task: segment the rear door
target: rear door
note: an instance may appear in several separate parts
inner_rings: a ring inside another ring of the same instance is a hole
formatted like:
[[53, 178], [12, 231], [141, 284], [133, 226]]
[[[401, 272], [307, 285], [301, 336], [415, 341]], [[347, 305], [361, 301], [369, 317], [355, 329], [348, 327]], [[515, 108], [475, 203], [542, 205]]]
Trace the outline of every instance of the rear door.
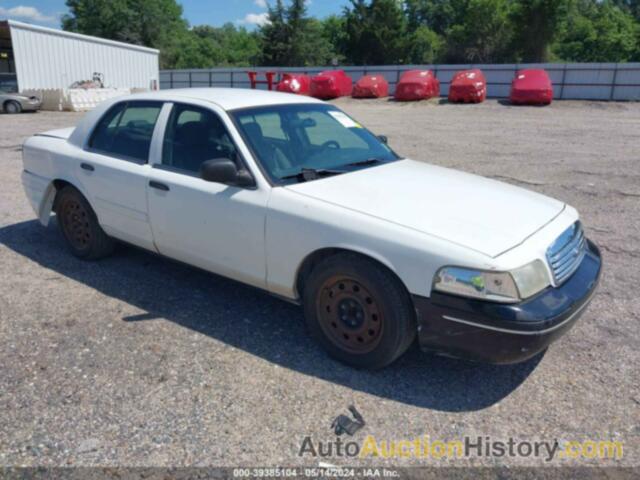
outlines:
[[155, 250], [147, 209], [146, 189], [150, 167], [148, 161], [154, 131], [163, 103], [156, 101], [130, 101], [116, 104], [104, 114], [89, 138], [82, 160], [77, 166], [77, 175], [91, 196], [91, 200], [102, 227], [109, 234], [115, 237], [147, 249]]

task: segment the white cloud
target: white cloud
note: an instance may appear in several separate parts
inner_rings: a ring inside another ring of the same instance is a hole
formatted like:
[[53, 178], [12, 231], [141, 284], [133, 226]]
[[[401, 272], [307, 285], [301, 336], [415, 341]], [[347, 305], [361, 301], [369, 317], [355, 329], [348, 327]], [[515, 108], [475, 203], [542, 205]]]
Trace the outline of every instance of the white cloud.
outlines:
[[267, 5], [267, 0], [254, 0], [254, 4], [259, 7], [262, 8], [267, 8], [268, 4]]
[[6, 8], [0, 7], [0, 16], [5, 16], [10, 18], [14, 18], [35, 21], [33, 22], [52, 23], [58, 20], [56, 16], [49, 16], [42, 13], [35, 7], [25, 6], [20, 5], [12, 8]]
[[238, 21], [238, 23], [253, 25], [262, 26], [270, 23], [268, 12], [262, 13], [248, 13], [243, 19]]

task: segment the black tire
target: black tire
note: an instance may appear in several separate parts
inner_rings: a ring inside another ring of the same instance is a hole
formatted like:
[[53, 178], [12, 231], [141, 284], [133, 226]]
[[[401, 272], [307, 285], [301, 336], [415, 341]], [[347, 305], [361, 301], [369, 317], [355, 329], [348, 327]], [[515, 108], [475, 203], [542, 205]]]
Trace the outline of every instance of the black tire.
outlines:
[[378, 263], [356, 254], [344, 253], [326, 258], [316, 265], [304, 283], [303, 300], [306, 322], [311, 334], [334, 359], [358, 368], [378, 369], [388, 365], [405, 353], [415, 338], [417, 332], [415, 314], [409, 294], [396, 276]]
[[96, 260], [108, 256], [114, 251], [115, 241], [105, 233], [99, 224], [96, 214], [84, 196], [74, 186], [65, 186], [56, 195], [55, 208], [58, 224], [72, 254], [79, 258], [87, 260]]
[[9, 114], [16, 114], [21, 112], [22, 110], [21, 104], [15, 101], [11, 100], [6, 102], [5, 103], [3, 107], [4, 111]]

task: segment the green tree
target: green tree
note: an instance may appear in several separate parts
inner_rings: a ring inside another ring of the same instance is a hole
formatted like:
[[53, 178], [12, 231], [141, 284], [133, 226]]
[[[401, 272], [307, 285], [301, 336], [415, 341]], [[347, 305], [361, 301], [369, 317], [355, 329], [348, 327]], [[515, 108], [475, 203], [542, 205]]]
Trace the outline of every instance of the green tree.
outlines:
[[544, 62], [549, 60], [550, 47], [564, 24], [568, 19], [568, 15], [570, 10], [571, 0], [514, 0], [511, 22], [515, 33], [513, 48], [517, 53], [519, 61], [530, 62]]
[[639, 27], [630, 12], [624, 10], [611, 1], [581, 0], [572, 9], [571, 14], [558, 41], [553, 47], [553, 51], [556, 56], [566, 61], [589, 62], [622, 62], [635, 59], [638, 52], [638, 33]]
[[414, 30], [422, 24], [439, 35], [445, 35], [450, 28], [454, 25], [463, 23], [467, 7], [469, 0], [405, 0], [405, 9], [410, 30]]
[[396, 64], [405, 62], [407, 46], [406, 36], [407, 30], [405, 16], [397, 0], [373, 0], [368, 4], [363, 0], [351, 0], [351, 8], [344, 8], [346, 38], [344, 49], [349, 61], [355, 64], [367, 65], [384, 64]]
[[212, 45], [188, 31], [181, 31], [176, 33], [166, 45], [161, 49], [161, 68], [176, 69], [199, 68], [210, 68], [217, 65], [217, 63], [220, 59], [220, 54]]
[[261, 61], [263, 65], [269, 65], [273, 66], [288, 65], [289, 41], [289, 29], [286, 18], [286, 10], [282, 0], [278, 0], [274, 6], [269, 5], [268, 16], [268, 21], [265, 25], [261, 27], [262, 51], [262, 56]]
[[293, 65], [302, 65], [306, 66], [321, 65], [329, 65], [334, 58], [340, 60], [341, 57], [337, 54], [332, 44], [327, 37], [322, 22], [314, 18], [310, 18], [306, 20], [300, 47], [298, 48], [299, 57], [292, 56]]
[[512, 29], [509, 18], [511, 5], [510, 0], [470, 0], [468, 4], [462, 23], [451, 26], [447, 32], [447, 58], [448, 62], [475, 63], [497, 63], [503, 61], [509, 57], [508, 47], [512, 38]]
[[278, 0], [275, 5], [269, 7], [269, 22], [261, 28], [260, 32], [262, 43], [262, 64], [272, 66], [299, 66], [324, 64], [328, 62], [334, 54], [333, 48], [326, 36], [321, 22], [307, 16], [305, 0], [293, 0], [287, 8], [282, 0]]
[[343, 63], [346, 58], [344, 47], [346, 42], [345, 21], [344, 16], [335, 15], [331, 15], [320, 21], [322, 22], [323, 36], [330, 49], [333, 56], [330, 58], [328, 63], [335, 59], [339, 63]]
[[211, 64], [221, 66], [245, 66], [254, 65], [258, 62], [260, 54], [260, 47], [258, 35], [254, 32], [249, 32], [243, 27], [238, 28], [231, 23], [227, 23], [218, 28], [207, 25], [195, 26], [191, 31], [204, 42], [208, 43], [212, 52], [211, 57]]
[[66, 4], [70, 12], [62, 18], [62, 28], [66, 30], [161, 49], [160, 63], [162, 68], [168, 68], [174, 65], [170, 59], [176, 58], [179, 53], [171, 50], [179, 45], [191, 47], [195, 46], [192, 39], [186, 39], [188, 24], [182, 17], [182, 7], [174, 0], [67, 0]]
[[640, 0], [351, 0], [340, 15], [333, 15], [321, 20], [309, 17], [305, 0], [272, 0], [266, 24], [254, 31], [228, 23], [220, 27], [205, 25], [190, 28], [182, 15], [182, 9], [177, 0], [66, 0], [70, 12], [62, 18], [63, 29], [161, 49], [160, 68], [187, 68], [255, 65], [289, 66], [322, 65], [336, 61], [364, 65], [409, 63], [426, 64], [444, 61], [467, 63], [564, 60], [569, 61], [640, 61]]
[[64, 30], [92, 35], [115, 40], [138, 44], [142, 41], [140, 33], [133, 28], [136, 13], [130, 0], [67, 0], [66, 4], [71, 13], [62, 16], [62, 26]]
[[636, 20], [640, 22], [640, 0], [615, 0], [613, 3], [618, 6], [626, 12], [634, 16]]
[[424, 25], [420, 25], [412, 32], [408, 38], [407, 61], [413, 64], [434, 64], [440, 61], [445, 45], [442, 37]]
[[288, 53], [289, 57], [289, 62], [294, 65], [301, 64], [306, 60], [305, 55], [308, 49], [306, 44], [308, 40], [307, 36], [310, 32], [307, 32], [308, 23], [306, 17], [307, 12], [305, 0], [293, 0], [287, 10], [287, 24], [289, 35], [288, 41], [289, 45]]

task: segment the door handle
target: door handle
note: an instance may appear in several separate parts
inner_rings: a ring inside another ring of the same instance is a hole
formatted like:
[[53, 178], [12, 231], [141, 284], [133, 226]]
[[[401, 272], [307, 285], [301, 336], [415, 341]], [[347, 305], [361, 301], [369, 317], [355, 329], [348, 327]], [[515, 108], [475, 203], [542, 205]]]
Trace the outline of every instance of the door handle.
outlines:
[[166, 184], [155, 181], [150, 181], [149, 184], [150, 187], [160, 190], [164, 191], [168, 191], [171, 189]]
[[80, 167], [85, 170], [90, 171], [94, 171], [95, 169], [96, 168], [92, 165], [84, 162], [80, 164]]

